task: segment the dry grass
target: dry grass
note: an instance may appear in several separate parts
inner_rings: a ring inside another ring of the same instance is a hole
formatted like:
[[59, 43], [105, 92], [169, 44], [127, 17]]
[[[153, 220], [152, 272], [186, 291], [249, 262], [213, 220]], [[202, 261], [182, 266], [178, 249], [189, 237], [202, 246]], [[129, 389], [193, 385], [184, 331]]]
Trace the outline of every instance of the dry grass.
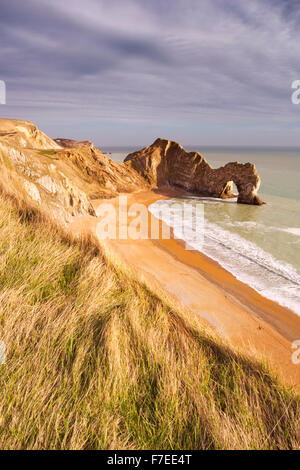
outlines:
[[14, 195], [9, 198], [0, 195], [0, 339], [7, 344], [7, 362], [0, 367], [0, 386], [2, 398], [0, 406], [0, 449], [285, 449], [298, 448], [297, 430], [300, 406], [299, 398], [270, 375], [265, 366], [251, 362], [231, 350], [217, 338], [208, 336], [196, 321], [173, 309], [143, 285], [103, 257], [91, 240], [76, 242], [36, 209]]

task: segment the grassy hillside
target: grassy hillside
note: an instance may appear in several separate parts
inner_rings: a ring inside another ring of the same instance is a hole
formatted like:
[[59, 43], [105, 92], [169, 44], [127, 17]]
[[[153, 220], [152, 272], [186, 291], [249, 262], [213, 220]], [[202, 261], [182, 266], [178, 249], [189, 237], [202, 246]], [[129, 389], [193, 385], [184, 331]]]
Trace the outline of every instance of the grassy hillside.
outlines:
[[195, 319], [171, 308], [140, 283], [103, 257], [91, 240], [73, 241], [46, 218], [19, 201], [9, 199], [2, 194], [0, 201], [0, 339], [7, 344], [7, 362], [0, 366], [0, 449], [162, 449], [299, 448], [299, 430], [300, 400], [271, 376], [264, 366], [254, 363], [236, 354], [219, 340], [206, 334]]

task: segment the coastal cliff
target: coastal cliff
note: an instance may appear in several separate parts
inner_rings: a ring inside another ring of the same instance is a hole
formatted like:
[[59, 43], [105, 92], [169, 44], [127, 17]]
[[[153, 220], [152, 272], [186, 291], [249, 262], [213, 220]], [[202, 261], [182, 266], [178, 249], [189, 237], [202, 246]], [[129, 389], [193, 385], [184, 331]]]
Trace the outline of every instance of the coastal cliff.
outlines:
[[224, 198], [233, 197], [232, 190], [234, 181], [238, 190], [238, 202], [249, 204], [263, 204], [257, 194], [261, 182], [254, 164], [229, 163], [221, 168], [213, 169], [199, 153], [185, 151], [180, 144], [168, 140], [158, 139], [150, 146], [127, 156], [124, 163], [117, 163], [106, 156], [89, 141], [78, 142], [70, 139], [52, 139], [45, 134], [32, 122], [7, 119], [0, 119], [0, 183], [8, 182], [13, 192], [21, 193], [34, 202], [48, 209], [54, 217], [69, 223], [73, 216], [88, 215], [96, 216], [91, 201], [95, 199], [112, 198], [121, 193], [129, 193], [168, 185], [199, 195], [211, 196]]
[[35, 203], [48, 209], [54, 217], [66, 222], [71, 222], [72, 216], [89, 215], [96, 216], [90, 200], [101, 198], [111, 198], [122, 192], [130, 192], [149, 187], [144, 178], [128, 166], [117, 163], [107, 157], [89, 141], [79, 142], [68, 139], [59, 139], [55, 141], [42, 132], [32, 122], [7, 119], [0, 119], [0, 182], [3, 186], [4, 180], [14, 194], [23, 195]]
[[222, 198], [227, 198], [234, 197], [232, 190], [234, 182], [238, 190], [238, 203], [261, 205], [263, 203], [257, 194], [260, 186], [260, 178], [254, 164], [250, 163], [242, 164], [238, 162], [231, 162], [220, 168], [214, 169], [207, 162], [198, 152], [186, 152], [180, 144], [169, 140], [161, 139], [157, 139], [152, 145], [141, 150], [130, 154], [125, 159], [126, 164], [143, 176], [152, 187], [159, 187], [167, 185], [180, 188], [200, 196], [206, 196]]

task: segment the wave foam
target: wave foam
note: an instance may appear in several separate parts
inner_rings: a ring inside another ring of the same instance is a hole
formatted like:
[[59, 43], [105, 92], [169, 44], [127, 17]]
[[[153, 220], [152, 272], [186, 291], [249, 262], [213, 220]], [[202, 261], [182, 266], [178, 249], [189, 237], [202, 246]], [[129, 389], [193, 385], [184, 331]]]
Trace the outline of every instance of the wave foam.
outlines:
[[[155, 216], [160, 218], [174, 229], [174, 233], [177, 238], [183, 238], [186, 243], [194, 249], [202, 252], [216, 261], [235, 276], [239, 280], [249, 285], [263, 296], [272, 300], [283, 306], [293, 310], [296, 314], [300, 315], [300, 276], [296, 269], [290, 264], [277, 260], [269, 253], [260, 248], [254, 243], [247, 240], [236, 234], [231, 232], [216, 224], [206, 221], [204, 227], [204, 243], [197, 243], [197, 238], [194, 233], [189, 236], [189, 232], [182, 231], [178, 232], [178, 227], [181, 221], [176, 220], [176, 213], [173, 219], [164, 216], [163, 208], [166, 204], [170, 206], [176, 202], [178, 205], [178, 200], [170, 200], [166, 201], [158, 201], [148, 207], [151, 213]], [[192, 221], [185, 221], [186, 224], [193, 226]]]

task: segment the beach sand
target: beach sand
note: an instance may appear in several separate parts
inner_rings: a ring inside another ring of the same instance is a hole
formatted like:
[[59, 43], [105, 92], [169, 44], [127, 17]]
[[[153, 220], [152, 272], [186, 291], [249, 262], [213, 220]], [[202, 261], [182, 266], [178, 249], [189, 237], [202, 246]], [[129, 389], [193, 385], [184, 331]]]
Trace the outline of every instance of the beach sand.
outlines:
[[[161, 239], [153, 240], [149, 239], [137, 240], [127, 239], [101, 240], [101, 244], [138, 273], [141, 279], [165, 294], [179, 305], [199, 316], [205, 326], [211, 327], [236, 348], [248, 356], [267, 360], [284, 381], [300, 391], [300, 365], [293, 364], [292, 359], [292, 342], [300, 338], [300, 317], [274, 302], [263, 297], [247, 285], [239, 281], [216, 262], [199, 252], [186, 250], [183, 241], [172, 238], [167, 240]], [[172, 197], [180, 193], [170, 189], [155, 191], [143, 191], [127, 194], [128, 206], [138, 203], [148, 206], [157, 200]], [[74, 219], [71, 227], [74, 232], [91, 231], [95, 234], [99, 220], [86, 216]], [[112, 204], [117, 209], [119, 202], [119, 197], [108, 200], [100, 200], [92, 201], [96, 210], [102, 202]], [[153, 217], [149, 212], [149, 219]]]

